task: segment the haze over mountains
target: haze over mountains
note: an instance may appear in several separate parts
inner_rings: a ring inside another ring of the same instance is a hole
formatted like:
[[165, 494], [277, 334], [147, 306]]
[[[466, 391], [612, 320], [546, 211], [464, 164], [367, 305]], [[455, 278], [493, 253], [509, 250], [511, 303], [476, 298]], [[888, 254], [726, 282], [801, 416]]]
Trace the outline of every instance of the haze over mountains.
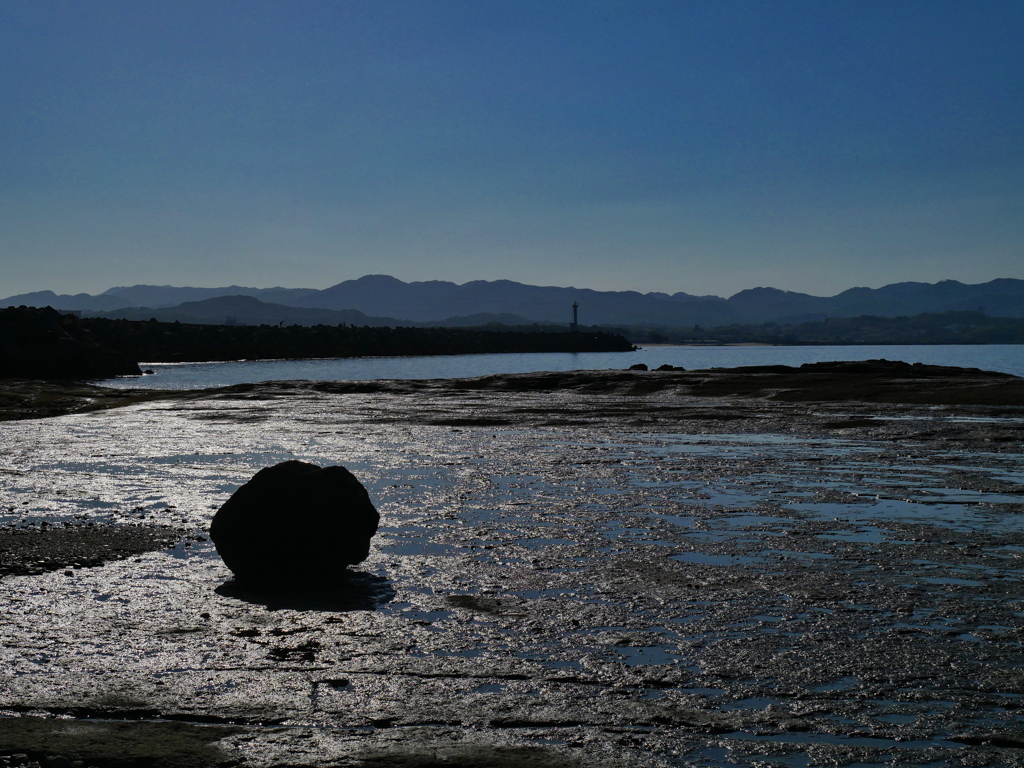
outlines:
[[577, 288], [532, 286], [506, 280], [457, 283], [439, 281], [407, 283], [386, 275], [370, 275], [322, 289], [255, 288], [238, 286], [203, 288], [141, 285], [111, 288], [98, 295], [59, 295], [47, 290], [0, 299], [0, 306], [49, 306], [61, 310], [75, 310], [87, 315], [222, 324], [395, 325], [406, 324], [455, 325], [556, 323], [565, 325], [572, 320], [572, 303], [578, 302], [580, 325], [599, 325], [714, 328], [735, 323], [771, 323], [790, 324], [835, 317], [877, 316], [884, 317], [911, 316], [927, 312], [980, 311], [992, 317], [1024, 317], [1024, 280], [1004, 278], [977, 285], [948, 280], [937, 283], [897, 283], [877, 289], [853, 288], [828, 298], [770, 288], [747, 289], [727, 298], [674, 293], [611, 292]]

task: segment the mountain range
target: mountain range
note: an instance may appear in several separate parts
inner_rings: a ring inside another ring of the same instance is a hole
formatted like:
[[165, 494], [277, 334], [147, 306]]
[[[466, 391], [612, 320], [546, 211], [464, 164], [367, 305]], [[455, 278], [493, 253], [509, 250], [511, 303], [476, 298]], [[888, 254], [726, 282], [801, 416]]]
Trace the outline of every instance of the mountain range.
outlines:
[[207, 288], [141, 285], [111, 288], [100, 294], [58, 295], [49, 290], [0, 298], [0, 306], [42, 306], [89, 315], [216, 324], [357, 325], [478, 325], [495, 322], [511, 325], [546, 323], [565, 325], [572, 321], [572, 303], [578, 303], [580, 325], [714, 328], [739, 323], [793, 324], [835, 317], [879, 316], [896, 317], [947, 311], [979, 311], [993, 317], [1024, 317], [1024, 280], [1005, 278], [974, 285], [946, 279], [935, 284], [906, 282], [877, 288], [852, 288], [829, 298], [771, 288], [747, 289], [727, 298], [682, 293], [648, 293], [534, 286], [506, 280], [457, 283], [443, 281], [405, 282], [386, 275], [370, 275], [322, 289], [254, 288], [238, 286]]

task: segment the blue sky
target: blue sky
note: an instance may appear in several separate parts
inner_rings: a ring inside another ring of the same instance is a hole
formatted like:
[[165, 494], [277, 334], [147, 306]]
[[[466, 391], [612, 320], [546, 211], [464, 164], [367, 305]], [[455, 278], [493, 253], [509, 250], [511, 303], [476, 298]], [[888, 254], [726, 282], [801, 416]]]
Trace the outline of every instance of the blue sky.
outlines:
[[374, 272], [411, 280], [511, 279], [532, 284], [728, 295], [748, 287], [770, 286], [820, 295], [905, 281], [1024, 279], [1024, 3], [927, 0], [620, 1], [381, 0], [193, 2], [0, 0], [0, 296], [41, 289], [96, 293], [115, 285], [154, 284], [323, 287]]

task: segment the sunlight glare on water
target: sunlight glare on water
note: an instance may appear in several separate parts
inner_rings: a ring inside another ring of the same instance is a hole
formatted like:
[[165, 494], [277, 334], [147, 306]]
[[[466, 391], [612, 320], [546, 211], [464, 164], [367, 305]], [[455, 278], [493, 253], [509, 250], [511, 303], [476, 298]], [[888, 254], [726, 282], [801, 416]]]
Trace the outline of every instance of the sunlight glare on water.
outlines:
[[[1010, 689], [1020, 664], [1020, 603], [1006, 597], [1017, 588], [1024, 530], [1019, 451], [970, 451], [827, 434], [688, 432], [643, 433], [611, 424], [522, 427], [456, 427], [395, 418], [400, 407], [419, 414], [438, 403], [371, 393], [271, 397], [240, 396], [143, 403], [95, 413], [4, 423], [5, 454], [0, 460], [0, 523], [143, 522], [204, 533], [219, 506], [260, 468], [290, 459], [347, 466], [366, 487], [383, 518], [369, 558], [358, 570], [391, 596], [364, 620], [348, 612], [328, 623], [321, 613], [258, 609], [224, 591], [230, 577], [209, 540], [102, 567], [0, 581], [0, 590], [33, 609], [30, 619], [12, 611], [0, 661], [27, 686], [55, 674], [63, 701], [69, 696], [59, 659], [31, 655], [60, 646], [72, 680], [121, 681], [124, 659], [134, 660], [133, 680], [193, 683], [197, 673], [210, 692], [207, 712], [221, 712], [228, 697], [267, 698], [291, 723], [343, 728], [358, 709], [330, 696], [374, 697], [374, 707], [401, 713], [434, 690], [485, 687], [468, 705], [495, 718], [512, 706], [546, 718], [553, 707], [610, 705], [593, 718], [646, 717], [645, 746], [665, 721], [685, 723], [687, 745], [669, 735], [661, 742], [688, 752], [670, 765], [765, 765], [741, 744], [773, 748], [772, 764], [801, 764], [808, 748], [839, 744], [888, 753], [958, 748], [944, 737], [967, 729], [1008, 731], [1017, 727], [1016, 695]], [[323, 669], [345, 670], [345, 694], [308, 693]], [[983, 697], [962, 689], [963, 670], [991, 671]], [[844, 717], [872, 738], [843, 741], [834, 724]], [[729, 760], [702, 760], [710, 740], [730, 744]], [[444, 402], [456, 411], [472, 402], [447, 391]], [[205, 658], [215, 658], [218, 680], [207, 680]], [[791, 729], [793, 705], [800, 707], [802, 732]], [[514, 669], [495, 676], [488, 668], [510, 660]], [[418, 660], [430, 668], [420, 676], [404, 674]], [[289, 662], [278, 670], [267, 658], [275, 651]], [[316, 656], [306, 667], [287, 654]], [[876, 755], [864, 765], [893, 763]]]

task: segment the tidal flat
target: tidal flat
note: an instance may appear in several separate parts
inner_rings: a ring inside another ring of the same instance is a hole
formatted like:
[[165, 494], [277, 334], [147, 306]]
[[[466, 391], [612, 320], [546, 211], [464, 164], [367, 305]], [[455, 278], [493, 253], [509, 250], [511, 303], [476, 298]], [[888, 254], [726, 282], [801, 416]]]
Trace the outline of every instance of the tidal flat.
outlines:
[[[104, 391], [82, 386], [7, 387], [8, 417], [64, 413], [1, 423], [0, 520], [8, 537], [96, 529], [148, 543], [88, 561], [55, 545], [46, 557], [3, 550], [9, 566], [0, 580], [0, 755], [61, 755], [91, 766], [929, 766], [1024, 766], [1024, 447], [1022, 379], [977, 375], [910, 381], [904, 372], [851, 384], [851, 375], [800, 385], [783, 371], [526, 374], [451, 381], [266, 383], [195, 392]], [[258, 593], [238, 587], [205, 534], [214, 511], [260, 468], [290, 459], [347, 466], [366, 486], [383, 519], [369, 557], [346, 582], [295, 593]]]

